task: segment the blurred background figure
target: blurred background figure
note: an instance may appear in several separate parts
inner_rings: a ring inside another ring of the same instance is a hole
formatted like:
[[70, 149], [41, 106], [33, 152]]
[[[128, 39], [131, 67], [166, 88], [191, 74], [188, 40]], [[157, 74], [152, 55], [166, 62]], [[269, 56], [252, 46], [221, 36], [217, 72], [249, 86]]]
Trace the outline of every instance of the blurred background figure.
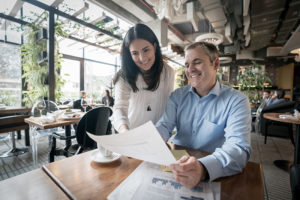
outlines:
[[267, 101], [267, 106], [273, 105], [285, 102], [287, 101], [284, 99], [285, 93], [283, 90], [275, 90], [272, 96], [268, 102]]
[[102, 99], [102, 104], [105, 104], [105, 106], [113, 107], [114, 103], [114, 101], [113, 97], [110, 96], [109, 90], [105, 90], [104, 95]]
[[262, 98], [265, 99], [269, 99], [270, 97], [270, 91], [269, 90], [265, 90], [264, 92], [263, 90], [263, 94]]
[[87, 95], [85, 91], [80, 91], [80, 99], [84, 99], [88, 96]]
[[80, 95], [79, 99], [75, 100], [73, 103], [73, 108], [76, 109], [83, 109], [81, 103], [83, 99], [86, 99], [87, 95], [85, 91], [80, 91]]

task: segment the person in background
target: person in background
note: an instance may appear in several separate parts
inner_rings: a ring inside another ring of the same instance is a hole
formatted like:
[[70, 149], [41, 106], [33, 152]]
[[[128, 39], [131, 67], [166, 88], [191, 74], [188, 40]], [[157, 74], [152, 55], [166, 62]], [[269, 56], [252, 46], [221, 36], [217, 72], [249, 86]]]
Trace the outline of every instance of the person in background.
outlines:
[[286, 100], [284, 99], [285, 93], [283, 90], [275, 90], [270, 100], [268, 101], [266, 106], [274, 105], [277, 104], [285, 102]]
[[81, 105], [81, 101], [82, 99], [86, 99], [87, 97], [87, 95], [85, 91], [80, 91], [80, 95], [79, 99], [75, 100], [73, 103], [73, 108], [76, 109], [83, 109]]
[[114, 103], [114, 101], [113, 97], [110, 96], [109, 90], [105, 90], [104, 95], [104, 97], [102, 99], [102, 104], [104, 104], [106, 106], [113, 107]]
[[124, 38], [121, 50], [121, 68], [114, 78], [115, 90], [115, 104], [113, 110], [113, 124], [115, 129], [119, 132], [124, 132], [128, 130], [139, 126], [150, 120], [154, 123], [158, 121], [162, 114], [170, 94], [173, 90], [174, 84], [174, 70], [166, 64], [163, 60], [159, 42], [153, 31], [147, 26], [143, 24], [136, 24], [134, 27], [130, 28]]
[[233, 175], [241, 172], [250, 158], [251, 150], [250, 142], [251, 120], [250, 105], [247, 97], [240, 92], [228, 86], [221, 84], [216, 77], [220, 63], [217, 48], [212, 44], [204, 42], [197, 42], [190, 45], [185, 48], [185, 72], [190, 84], [174, 91], [171, 95], [163, 115], [156, 125], [158, 131], [165, 141], [168, 141], [172, 135], [172, 132], [175, 126], [178, 131], [173, 139], [173, 144], [212, 153], [209, 155], [198, 159], [192, 156], [184, 156], [178, 161], [170, 166], [176, 180], [185, 187], [193, 188], [201, 181], [207, 180], [212, 181], [220, 177]]
[[263, 91], [263, 93], [262, 98], [265, 99], [269, 99], [270, 97], [270, 91], [268, 90], [267, 90]]
[[88, 96], [87, 95], [85, 91], [80, 91], [80, 99], [84, 99]]

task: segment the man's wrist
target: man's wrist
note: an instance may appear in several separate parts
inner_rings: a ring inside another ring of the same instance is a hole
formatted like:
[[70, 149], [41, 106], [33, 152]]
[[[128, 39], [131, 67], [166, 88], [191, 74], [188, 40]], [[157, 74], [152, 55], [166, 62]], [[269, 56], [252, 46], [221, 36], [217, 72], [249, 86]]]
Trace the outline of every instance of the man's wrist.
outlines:
[[200, 181], [204, 181], [209, 180], [209, 174], [205, 166], [200, 162], [199, 163], [201, 164], [203, 171], [202, 175], [200, 179]]

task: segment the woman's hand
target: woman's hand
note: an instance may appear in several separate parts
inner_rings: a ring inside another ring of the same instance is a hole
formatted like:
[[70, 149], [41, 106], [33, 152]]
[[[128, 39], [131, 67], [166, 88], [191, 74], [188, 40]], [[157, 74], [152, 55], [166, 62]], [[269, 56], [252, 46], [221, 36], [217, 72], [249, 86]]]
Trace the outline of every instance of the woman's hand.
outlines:
[[126, 124], [122, 124], [124, 125], [121, 125], [118, 131], [120, 133], [121, 133], [125, 132], [129, 130], [128, 126]]

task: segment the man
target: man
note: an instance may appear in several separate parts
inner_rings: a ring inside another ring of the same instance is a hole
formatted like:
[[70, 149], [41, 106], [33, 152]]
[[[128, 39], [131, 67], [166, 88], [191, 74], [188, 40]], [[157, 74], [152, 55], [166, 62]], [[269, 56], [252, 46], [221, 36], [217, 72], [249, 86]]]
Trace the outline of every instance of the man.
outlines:
[[269, 90], [265, 90], [264, 92], [263, 90], [263, 96], [262, 94], [263, 101], [265, 99], [269, 99], [270, 97], [270, 91]]
[[190, 148], [211, 152], [212, 154], [197, 160], [195, 157], [184, 156], [176, 163], [171, 165], [170, 167], [177, 181], [188, 188], [192, 188], [197, 185], [200, 181], [207, 180], [211, 181], [220, 177], [233, 175], [242, 171], [251, 155], [250, 138], [251, 122], [250, 105], [247, 97], [238, 91], [221, 84], [217, 81], [216, 76], [220, 63], [218, 56], [218, 51], [214, 45], [202, 42], [196, 42], [186, 48], [185, 55], [185, 64], [186, 68], [185, 72], [190, 84], [178, 89], [172, 93], [170, 97], [164, 113], [156, 126], [162, 137], [167, 141], [171, 136], [172, 129], [176, 126], [177, 132], [172, 143]]

